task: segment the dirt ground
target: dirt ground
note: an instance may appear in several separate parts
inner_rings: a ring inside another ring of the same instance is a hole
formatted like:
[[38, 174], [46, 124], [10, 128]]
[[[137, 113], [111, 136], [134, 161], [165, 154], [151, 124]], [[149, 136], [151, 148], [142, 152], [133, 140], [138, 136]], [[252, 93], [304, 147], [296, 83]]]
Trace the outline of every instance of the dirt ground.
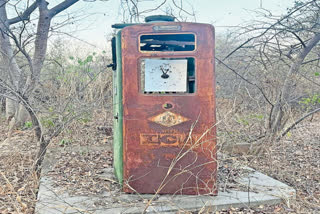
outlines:
[[38, 184], [38, 179], [32, 170], [37, 149], [37, 145], [33, 141], [33, 134], [31, 130], [19, 131], [15, 132], [10, 140], [6, 140], [7, 132], [7, 127], [4, 118], [0, 118], [0, 213], [33, 213], [34, 207], [36, 201]]
[[[235, 166], [248, 165], [295, 188], [297, 192], [296, 202], [290, 203], [285, 202], [279, 205], [239, 209], [234, 208], [217, 212], [222, 214], [271, 213], [320, 213], [320, 114], [311, 121], [306, 121], [302, 123], [285, 138], [278, 143], [267, 148], [266, 152], [258, 156], [241, 155], [231, 157], [227, 163]], [[102, 153], [88, 152], [82, 148], [89, 147], [111, 147], [112, 134], [111, 121], [106, 121], [98, 111], [92, 121], [84, 123], [76, 122], [49, 146], [60, 148], [61, 152], [53, 170], [48, 173], [56, 173], [56, 184], [68, 188], [71, 194], [93, 194], [113, 188], [112, 181], [100, 180], [99, 175], [103, 169], [112, 167], [112, 153], [108, 150]], [[37, 149], [37, 145], [33, 140], [33, 133], [31, 129], [16, 131], [10, 140], [5, 140], [7, 129], [4, 118], [0, 118], [0, 213], [33, 213], [36, 201], [38, 180], [32, 170]], [[220, 164], [220, 171], [238, 173], [233, 167], [222, 167], [226, 163]], [[225, 179], [222, 173], [219, 182]], [[232, 176], [228, 182], [232, 182]]]
[[247, 160], [249, 161], [249, 165], [266, 174], [295, 188], [297, 192], [296, 199], [296, 203], [288, 204], [288, 207], [282, 206], [283, 213], [320, 213], [320, 113], [314, 117], [312, 121], [307, 120], [300, 124], [293, 130], [291, 134], [284, 139], [278, 144], [274, 145], [268, 149], [267, 153], [260, 157], [249, 157]]

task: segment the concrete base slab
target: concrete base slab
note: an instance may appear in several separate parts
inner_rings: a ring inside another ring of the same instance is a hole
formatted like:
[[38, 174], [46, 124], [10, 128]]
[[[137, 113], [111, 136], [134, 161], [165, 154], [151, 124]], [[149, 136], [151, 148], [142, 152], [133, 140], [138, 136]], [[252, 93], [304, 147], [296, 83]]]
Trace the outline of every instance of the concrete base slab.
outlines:
[[[164, 195], [158, 196], [147, 209], [147, 213], [172, 213], [188, 211], [208, 210], [212, 211], [224, 209], [232, 207], [250, 207], [265, 204], [271, 205], [283, 202], [287, 202], [295, 199], [296, 192], [293, 188], [283, 183], [252, 169], [248, 168], [251, 171], [244, 177], [239, 179], [239, 183], [248, 191], [237, 191], [235, 190], [223, 192], [219, 191], [218, 196], [208, 196]], [[145, 208], [147, 203], [153, 196], [145, 194], [141, 195], [135, 194], [126, 194], [116, 190], [99, 195], [91, 196], [70, 196], [67, 191], [57, 188], [53, 188], [53, 178], [46, 175], [41, 178], [36, 209], [37, 214], [84, 213], [95, 213], [99, 214], [112, 213], [142, 213]], [[108, 178], [113, 177], [113, 170], [106, 170], [104, 176]]]

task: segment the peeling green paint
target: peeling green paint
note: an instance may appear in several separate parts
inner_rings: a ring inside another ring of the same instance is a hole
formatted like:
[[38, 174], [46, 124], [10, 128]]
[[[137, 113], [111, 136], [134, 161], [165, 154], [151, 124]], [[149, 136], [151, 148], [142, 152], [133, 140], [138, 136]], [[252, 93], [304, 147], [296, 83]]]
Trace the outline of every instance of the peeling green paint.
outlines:
[[113, 73], [113, 104], [114, 124], [113, 151], [114, 153], [113, 162], [115, 174], [120, 184], [122, 184], [123, 180], [123, 117], [122, 94], [122, 65], [121, 42], [121, 31], [119, 31], [116, 36], [116, 55], [117, 69]]

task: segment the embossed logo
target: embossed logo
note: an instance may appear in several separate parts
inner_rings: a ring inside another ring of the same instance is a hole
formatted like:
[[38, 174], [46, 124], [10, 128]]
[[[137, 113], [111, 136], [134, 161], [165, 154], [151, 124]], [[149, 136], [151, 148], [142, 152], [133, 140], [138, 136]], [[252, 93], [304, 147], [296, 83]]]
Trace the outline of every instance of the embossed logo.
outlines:
[[[172, 147], [176, 146], [180, 147], [184, 146], [188, 147], [192, 146], [199, 147], [195, 145], [197, 144], [200, 145], [204, 142], [208, 142], [207, 140], [209, 139], [205, 138], [201, 138], [204, 136], [197, 134], [193, 134], [190, 139], [188, 134], [183, 134], [163, 133], [141, 133], [140, 136], [140, 145], [147, 146], [153, 146]], [[200, 139], [202, 139], [203, 140], [197, 141]]]
[[154, 122], [163, 126], [169, 127], [177, 125], [187, 121], [191, 119], [182, 116], [178, 114], [173, 113], [169, 111], [167, 111], [155, 116], [148, 118], [148, 120]]
[[184, 135], [178, 134], [159, 134], [155, 133], [157, 134], [140, 134], [140, 144], [143, 145], [152, 145], [169, 146], [178, 146], [181, 141], [182, 143]]

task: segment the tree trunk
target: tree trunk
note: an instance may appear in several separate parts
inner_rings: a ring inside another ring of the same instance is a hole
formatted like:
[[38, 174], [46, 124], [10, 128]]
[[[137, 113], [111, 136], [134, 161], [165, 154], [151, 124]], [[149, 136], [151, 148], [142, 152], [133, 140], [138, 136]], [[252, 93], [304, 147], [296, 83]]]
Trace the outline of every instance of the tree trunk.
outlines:
[[[12, 46], [10, 42], [10, 36], [9, 38], [10, 33], [7, 15], [5, 5], [6, 0], [0, 0], [0, 28], [1, 32], [0, 37], [0, 47], [4, 68], [7, 74], [7, 84], [11, 86], [17, 93], [21, 91], [21, 84], [22, 73], [15, 58], [15, 55]], [[13, 101], [9, 99], [6, 99], [6, 118], [8, 123], [15, 117], [20, 117], [15, 119], [15, 121], [19, 121], [20, 125], [25, 123], [25, 112], [22, 107], [20, 107], [18, 103]], [[11, 125], [10, 129], [13, 129], [15, 126]]]
[[289, 107], [288, 101], [290, 100], [290, 96], [291, 92], [295, 90], [296, 85], [296, 81], [299, 70], [305, 58], [310, 52], [317, 44], [320, 40], [320, 33], [315, 34], [298, 55], [294, 62], [291, 66], [284, 83], [282, 89], [272, 110], [270, 114], [270, 122], [269, 127], [272, 139], [278, 134], [284, 127], [289, 117], [288, 117], [290, 105]]
[[0, 114], [1, 114], [5, 113], [6, 109], [6, 99], [4, 97], [0, 97]]
[[[41, 164], [50, 140], [45, 140], [41, 127], [41, 124], [36, 114], [28, 101], [31, 96], [33, 91], [40, 82], [40, 75], [45, 59], [47, 48], [47, 44], [51, 21], [53, 17], [79, 1], [80, 0], [66, 0], [62, 1], [54, 7], [49, 10], [48, 5], [49, 3], [45, 0], [36, 0], [26, 8], [23, 12], [18, 14], [15, 18], [8, 19], [6, 11], [6, 4], [10, 1], [6, 0], [0, 0], [0, 51], [3, 59], [4, 69], [4, 73], [7, 73], [7, 79], [2, 79], [0, 80], [6, 84], [4, 87], [10, 88], [10, 95], [20, 101], [16, 103], [11, 100], [7, 99], [7, 115], [10, 122], [11, 132], [14, 125], [11, 124], [23, 125], [27, 117], [27, 112], [30, 116], [34, 126], [35, 134], [40, 146], [37, 160], [35, 168], [38, 170]], [[29, 20], [31, 15], [38, 7], [39, 11], [39, 16], [35, 40], [34, 43], [34, 52], [32, 60], [28, 52], [21, 45], [18, 40], [10, 30], [10, 25], [18, 23], [25, 20]], [[29, 67], [29, 71], [21, 70], [15, 59], [15, 55], [10, 40], [10, 36], [14, 42], [15, 40], [15, 45], [28, 61]]]
[[17, 106], [16, 102], [12, 100], [7, 98], [6, 101], [6, 108], [5, 106], [6, 112], [6, 120], [8, 124], [9, 124], [11, 120], [12, 120], [15, 115], [16, 111], [16, 106]]
[[29, 115], [29, 114], [24, 106], [25, 105], [19, 104], [17, 107], [17, 109], [15, 115], [15, 125], [16, 127], [20, 127], [24, 126], [24, 125], [30, 116]]

